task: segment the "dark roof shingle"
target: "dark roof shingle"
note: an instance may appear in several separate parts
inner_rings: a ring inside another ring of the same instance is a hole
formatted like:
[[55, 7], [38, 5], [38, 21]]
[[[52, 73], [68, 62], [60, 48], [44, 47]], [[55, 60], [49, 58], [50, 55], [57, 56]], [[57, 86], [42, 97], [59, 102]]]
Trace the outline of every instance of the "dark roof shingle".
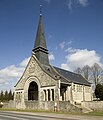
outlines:
[[54, 67], [58, 73], [68, 80], [69, 84], [71, 82], [69, 81], [76, 83], [88, 85], [90, 85], [90, 84], [82, 75], [71, 72], [60, 68]]

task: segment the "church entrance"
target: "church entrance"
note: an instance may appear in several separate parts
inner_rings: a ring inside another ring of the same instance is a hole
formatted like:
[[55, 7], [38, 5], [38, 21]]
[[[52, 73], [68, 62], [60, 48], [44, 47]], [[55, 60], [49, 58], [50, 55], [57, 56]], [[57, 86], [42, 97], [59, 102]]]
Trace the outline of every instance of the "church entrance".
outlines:
[[62, 101], [66, 101], [66, 97], [67, 85], [65, 84], [61, 84], [60, 93], [60, 95], [62, 99]]
[[37, 83], [33, 81], [33, 82], [30, 83], [28, 91], [28, 100], [38, 100], [38, 87]]

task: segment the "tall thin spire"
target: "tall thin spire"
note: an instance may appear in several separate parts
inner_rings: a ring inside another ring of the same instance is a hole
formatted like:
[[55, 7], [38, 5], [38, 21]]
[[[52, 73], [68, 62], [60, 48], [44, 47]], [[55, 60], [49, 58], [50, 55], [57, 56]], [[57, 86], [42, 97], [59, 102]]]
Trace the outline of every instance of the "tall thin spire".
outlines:
[[44, 29], [42, 19], [42, 9], [41, 11], [42, 7], [41, 5], [40, 7], [40, 17], [37, 31], [36, 38], [33, 51], [38, 59], [42, 64], [49, 65], [48, 52], [46, 44], [46, 41], [44, 33]]

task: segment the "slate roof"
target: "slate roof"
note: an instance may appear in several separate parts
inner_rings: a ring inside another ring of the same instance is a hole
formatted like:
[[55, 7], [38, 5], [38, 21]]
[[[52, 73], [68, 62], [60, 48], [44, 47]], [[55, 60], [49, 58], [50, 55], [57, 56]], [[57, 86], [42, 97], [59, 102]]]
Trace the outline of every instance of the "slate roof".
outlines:
[[40, 62], [40, 63], [48, 65], [49, 64], [48, 53], [47, 46], [46, 45], [46, 41], [44, 33], [43, 21], [42, 20], [42, 15], [40, 15], [38, 27], [35, 41], [34, 47], [32, 51], [34, 52], [37, 58]]
[[[71, 83], [70, 82], [70, 81], [76, 83], [87, 85], [91, 85], [90, 84], [82, 75], [74, 73], [75, 72], [71, 72], [60, 68], [54, 67], [58, 73], [64, 77], [65, 79], [66, 77], [67, 82]], [[63, 82], [63, 80], [60, 81]]]
[[41, 47], [45, 49], [47, 49], [45, 36], [44, 33], [44, 29], [42, 19], [42, 15], [40, 15], [40, 17], [37, 31], [36, 38], [34, 46], [34, 48]]
[[73, 82], [74, 83], [85, 85], [91, 85], [82, 75], [74, 73], [75, 72], [71, 72], [57, 67], [49, 65], [50, 66], [44, 65], [42, 64], [43, 69], [50, 75], [52, 75], [50, 76], [57, 80], [58, 79], [60, 79], [61, 83], [64, 83], [69, 84]]

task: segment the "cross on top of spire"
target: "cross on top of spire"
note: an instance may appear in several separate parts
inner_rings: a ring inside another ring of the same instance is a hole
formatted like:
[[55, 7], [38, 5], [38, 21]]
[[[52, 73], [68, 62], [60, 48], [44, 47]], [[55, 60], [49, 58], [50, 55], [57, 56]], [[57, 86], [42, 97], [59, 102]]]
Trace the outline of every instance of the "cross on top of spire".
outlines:
[[40, 16], [42, 16], [42, 5], [40, 5]]

